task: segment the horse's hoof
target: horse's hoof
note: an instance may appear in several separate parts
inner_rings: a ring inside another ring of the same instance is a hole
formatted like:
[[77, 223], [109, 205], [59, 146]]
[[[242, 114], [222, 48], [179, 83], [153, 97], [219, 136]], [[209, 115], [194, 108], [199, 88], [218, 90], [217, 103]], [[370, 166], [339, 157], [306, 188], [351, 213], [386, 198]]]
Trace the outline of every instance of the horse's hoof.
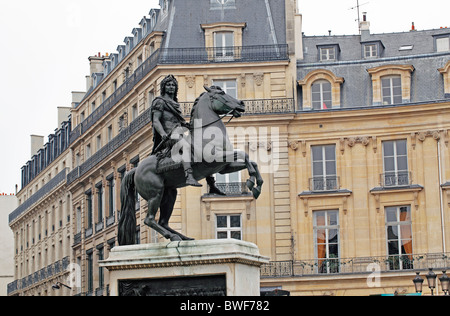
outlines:
[[181, 237], [177, 235], [174, 235], [170, 237], [170, 240], [173, 241], [182, 241], [182, 238]]
[[252, 192], [255, 199], [258, 199], [261, 193], [261, 190], [255, 187], [255, 188], [252, 189]]

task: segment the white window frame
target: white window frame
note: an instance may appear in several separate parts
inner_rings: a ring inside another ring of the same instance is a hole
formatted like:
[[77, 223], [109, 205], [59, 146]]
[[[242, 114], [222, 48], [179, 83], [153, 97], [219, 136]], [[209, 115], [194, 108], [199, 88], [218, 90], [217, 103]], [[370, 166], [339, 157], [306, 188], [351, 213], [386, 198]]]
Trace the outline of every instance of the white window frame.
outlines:
[[446, 37], [437, 37], [436, 40], [436, 51], [439, 52], [446, 52], [450, 51], [450, 37], [448, 36], [444, 36]]
[[[383, 167], [384, 175], [383, 179], [384, 181], [383, 186], [390, 187], [409, 185], [409, 164], [408, 159], [407, 140], [395, 140], [391, 141], [384, 141], [382, 146], [383, 154]], [[393, 143], [393, 156], [387, 156], [385, 150], [385, 145], [391, 142]], [[400, 141], [405, 143], [405, 148], [406, 154], [402, 155], [398, 154], [397, 145]], [[394, 170], [387, 170], [386, 159], [393, 159], [394, 163]], [[405, 159], [406, 165], [406, 169], [399, 169], [398, 163], [399, 159]], [[386, 182], [386, 174], [393, 174], [394, 178], [394, 184], [392, 181]], [[403, 183], [399, 181], [401, 175], [406, 175], [407, 179], [407, 184]]]
[[319, 49], [320, 55], [320, 61], [335, 61], [336, 59], [336, 48], [334, 47], [322, 47]]
[[[336, 149], [336, 145], [319, 145], [311, 146], [311, 170], [312, 178], [311, 191], [333, 191], [338, 190], [337, 172]], [[334, 160], [326, 160], [326, 151], [327, 147], [334, 147]], [[320, 148], [322, 152], [322, 160], [315, 160], [313, 148]], [[320, 163], [322, 166], [322, 175], [315, 175], [314, 168], [315, 163]], [[334, 173], [327, 174], [327, 162], [334, 162]], [[317, 183], [315, 182], [317, 179], [319, 187], [316, 187]], [[329, 182], [332, 185], [328, 185]]]
[[[340, 258], [341, 253], [340, 244], [340, 239], [339, 210], [323, 210], [321, 211], [314, 211], [314, 223], [313, 221], [314, 229], [313, 227], [314, 233], [314, 243], [315, 259], [318, 264], [320, 260], [326, 261], [327, 260], [336, 260], [338, 263]], [[330, 246], [329, 239], [330, 230], [337, 230], [337, 242], [338, 258], [330, 258]], [[326, 249], [325, 258], [319, 258], [318, 249], [317, 238], [317, 234], [319, 230], [325, 230], [325, 245]], [[325, 225], [319, 226], [317, 223], [317, 216], [321, 213], [325, 213]], [[329, 218], [332, 214], [336, 215], [336, 225], [329, 225]], [[338, 271], [331, 271], [329, 263], [326, 267], [326, 272], [320, 272], [323, 273], [335, 273]], [[318, 273], [321, 271], [317, 271]]]
[[[320, 87], [319, 91], [320, 97], [320, 111], [321, 110], [332, 108], [333, 104], [332, 85], [328, 80], [316, 80], [311, 86], [311, 98], [312, 108], [315, 110], [319, 110], [315, 105], [317, 105], [317, 101], [314, 101], [314, 100], [313, 96], [318, 93], [313, 91], [315, 86], [319, 86]], [[330, 87], [329, 94], [330, 92], [330, 99], [325, 99], [325, 93], [329, 92], [324, 90], [325, 86], [323, 85], [329, 85]], [[329, 102], [329, 105], [326, 104], [326, 102]], [[326, 105], [325, 109], [324, 104]]]
[[[225, 239], [223, 238], [219, 238], [219, 233], [227, 232], [227, 239], [232, 239], [231, 237], [231, 233], [234, 232], [240, 232], [240, 237], [242, 237], [238, 240], [243, 240], [243, 228], [242, 230], [243, 223], [242, 218], [242, 214], [216, 214], [215, 231], [215, 238], [218, 239]], [[231, 227], [231, 217], [236, 217], [239, 216], [240, 218], [240, 227]], [[220, 228], [218, 226], [218, 217], [226, 217], [227, 219], [227, 223], [226, 227]]]
[[[382, 101], [383, 105], [386, 105], [401, 104], [403, 99], [402, 92], [402, 77], [399, 75], [396, 75], [392, 76], [387, 76], [381, 77], [381, 93]], [[400, 86], [398, 86], [394, 85], [394, 79], [398, 79], [400, 82]], [[383, 84], [384, 79], [385, 80], [389, 80], [389, 86], [387, 87]], [[399, 87], [399, 94], [394, 94], [394, 89]], [[389, 89], [389, 94], [385, 94], [385, 88], [390, 88]], [[395, 102], [396, 98], [399, 98], [399, 102]], [[389, 99], [390, 100], [386, 103], [385, 104], [385, 99]]]
[[378, 49], [377, 44], [366, 44], [364, 47], [364, 54], [365, 58], [373, 58], [378, 57]]
[[[230, 60], [234, 60], [234, 31], [219, 31], [214, 33], [214, 58], [219, 61]], [[219, 42], [220, 39], [220, 44]]]
[[233, 79], [216, 79], [214, 80], [213, 81], [213, 85], [221, 87], [224, 92], [229, 95], [237, 99], [238, 97], [238, 91], [237, 80]]
[[[404, 256], [412, 256], [414, 249], [414, 243], [412, 227], [412, 214], [410, 205], [404, 206], [385, 207], [385, 222], [386, 244], [386, 250], [388, 257], [398, 258], [398, 269], [393, 270], [400, 270], [412, 268], [410, 266], [404, 267], [404, 261], [399, 259]], [[404, 240], [410, 240], [412, 245], [412, 249], [410, 254], [402, 254], [402, 246]], [[403, 238], [406, 236], [402, 236], [402, 232], [401, 227], [408, 224], [411, 234], [411, 239], [407, 238]], [[397, 241], [397, 245], [398, 253], [394, 254], [389, 253], [389, 242]], [[402, 208], [406, 208], [409, 215], [409, 221], [401, 221], [400, 215]], [[397, 239], [389, 239], [389, 235], [388, 230], [389, 227], [396, 227], [397, 235]], [[388, 221], [388, 211], [395, 211], [396, 215], [397, 221]]]

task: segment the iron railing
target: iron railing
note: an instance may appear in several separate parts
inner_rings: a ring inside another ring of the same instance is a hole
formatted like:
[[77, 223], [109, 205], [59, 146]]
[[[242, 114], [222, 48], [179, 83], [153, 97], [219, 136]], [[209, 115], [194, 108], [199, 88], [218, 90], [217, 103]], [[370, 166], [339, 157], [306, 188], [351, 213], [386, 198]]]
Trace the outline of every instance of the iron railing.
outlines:
[[[293, 98], [279, 98], [277, 99], [267, 99], [247, 100], [243, 100], [245, 107], [245, 111], [243, 114], [244, 116], [249, 115], [274, 114], [294, 113], [295, 111]], [[181, 102], [180, 104], [182, 112], [185, 117], [190, 117], [191, 113], [194, 102]]]
[[288, 277], [297, 277], [317, 275], [355, 274], [368, 273], [372, 273], [374, 269], [381, 272], [427, 270], [428, 268], [439, 269], [450, 269], [450, 253], [437, 253], [433, 254], [411, 255], [393, 255], [377, 257], [365, 257], [345, 259], [340, 258], [322, 259], [316, 259], [300, 261], [291, 261], [271, 262], [261, 267], [261, 277], [265, 278]]
[[178, 48], [158, 49], [146, 60], [142, 63], [130, 77], [100, 105], [95, 109], [93, 113], [71, 131], [70, 140], [71, 144], [91, 127], [125, 96], [132, 91], [137, 84], [159, 64], [194, 64], [213, 63], [236, 62], [251, 62], [266, 61], [289, 60], [288, 49], [288, 44], [283, 44], [279, 45], [267, 45], [251, 46], [216, 48]]
[[247, 187], [245, 182], [233, 182], [231, 183], [216, 183], [217, 188], [221, 191], [227, 195], [232, 196], [247, 194], [249, 193], [249, 191]]
[[405, 171], [398, 171], [394, 172], [389, 172], [381, 174], [380, 178], [381, 178], [380, 182], [382, 187], [394, 187], [409, 186], [413, 183], [412, 182], [411, 172]]
[[34, 204], [39, 201], [43, 198], [53, 190], [64, 182], [65, 184], [66, 179], [66, 175], [67, 169], [65, 169], [49, 181], [39, 190], [33, 195], [25, 201], [9, 215], [9, 224], [16, 219], [21, 215]]
[[15, 280], [7, 285], [7, 294], [9, 295], [20, 290], [23, 290], [28, 288], [35, 284], [48, 279], [54, 276], [56, 276], [63, 272], [68, 272], [67, 269], [70, 263], [69, 257], [66, 257], [42, 269], [19, 280]]
[[323, 177], [317, 177], [311, 178], [309, 179], [310, 185], [310, 191], [313, 192], [318, 192], [335, 191], [339, 190], [340, 186], [340, 178], [336, 176], [325, 176]]

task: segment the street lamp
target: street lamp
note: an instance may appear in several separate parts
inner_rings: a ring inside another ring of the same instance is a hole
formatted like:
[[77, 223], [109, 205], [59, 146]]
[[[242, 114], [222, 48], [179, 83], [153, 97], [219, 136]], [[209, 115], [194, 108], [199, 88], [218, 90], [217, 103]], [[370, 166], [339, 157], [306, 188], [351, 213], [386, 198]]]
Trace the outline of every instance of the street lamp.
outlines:
[[449, 290], [450, 278], [446, 275], [446, 271], [444, 269], [443, 274], [440, 278], [439, 278], [444, 295], [448, 295], [449, 294]]
[[420, 272], [416, 272], [416, 276], [413, 280], [416, 291], [416, 293], [422, 293], [422, 291], [424, 279], [420, 277]]
[[71, 290], [72, 288], [60, 282], [55, 283], [57, 284], [52, 285], [52, 289], [54, 290], [58, 290], [62, 288], [60, 287], [63, 286]]
[[429, 268], [429, 272], [426, 276], [428, 283], [428, 287], [429, 287], [431, 291], [431, 295], [434, 295], [433, 292], [436, 287], [436, 280], [437, 276], [432, 270], [432, 268]]

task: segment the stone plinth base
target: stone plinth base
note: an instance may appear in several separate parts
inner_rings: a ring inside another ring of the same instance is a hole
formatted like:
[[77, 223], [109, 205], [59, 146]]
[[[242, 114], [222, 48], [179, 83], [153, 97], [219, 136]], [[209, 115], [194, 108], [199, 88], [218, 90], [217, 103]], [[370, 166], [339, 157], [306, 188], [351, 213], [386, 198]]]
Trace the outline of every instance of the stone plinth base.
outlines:
[[116, 247], [112, 249], [109, 258], [101, 262], [99, 266], [107, 268], [110, 272], [110, 296], [140, 295], [145, 296], [160, 296], [169, 295], [192, 296], [197, 295], [260, 296], [260, 266], [268, 262], [268, 258], [261, 256], [256, 245], [247, 242], [235, 240], [205, 240], [201, 241], [189, 241]]

